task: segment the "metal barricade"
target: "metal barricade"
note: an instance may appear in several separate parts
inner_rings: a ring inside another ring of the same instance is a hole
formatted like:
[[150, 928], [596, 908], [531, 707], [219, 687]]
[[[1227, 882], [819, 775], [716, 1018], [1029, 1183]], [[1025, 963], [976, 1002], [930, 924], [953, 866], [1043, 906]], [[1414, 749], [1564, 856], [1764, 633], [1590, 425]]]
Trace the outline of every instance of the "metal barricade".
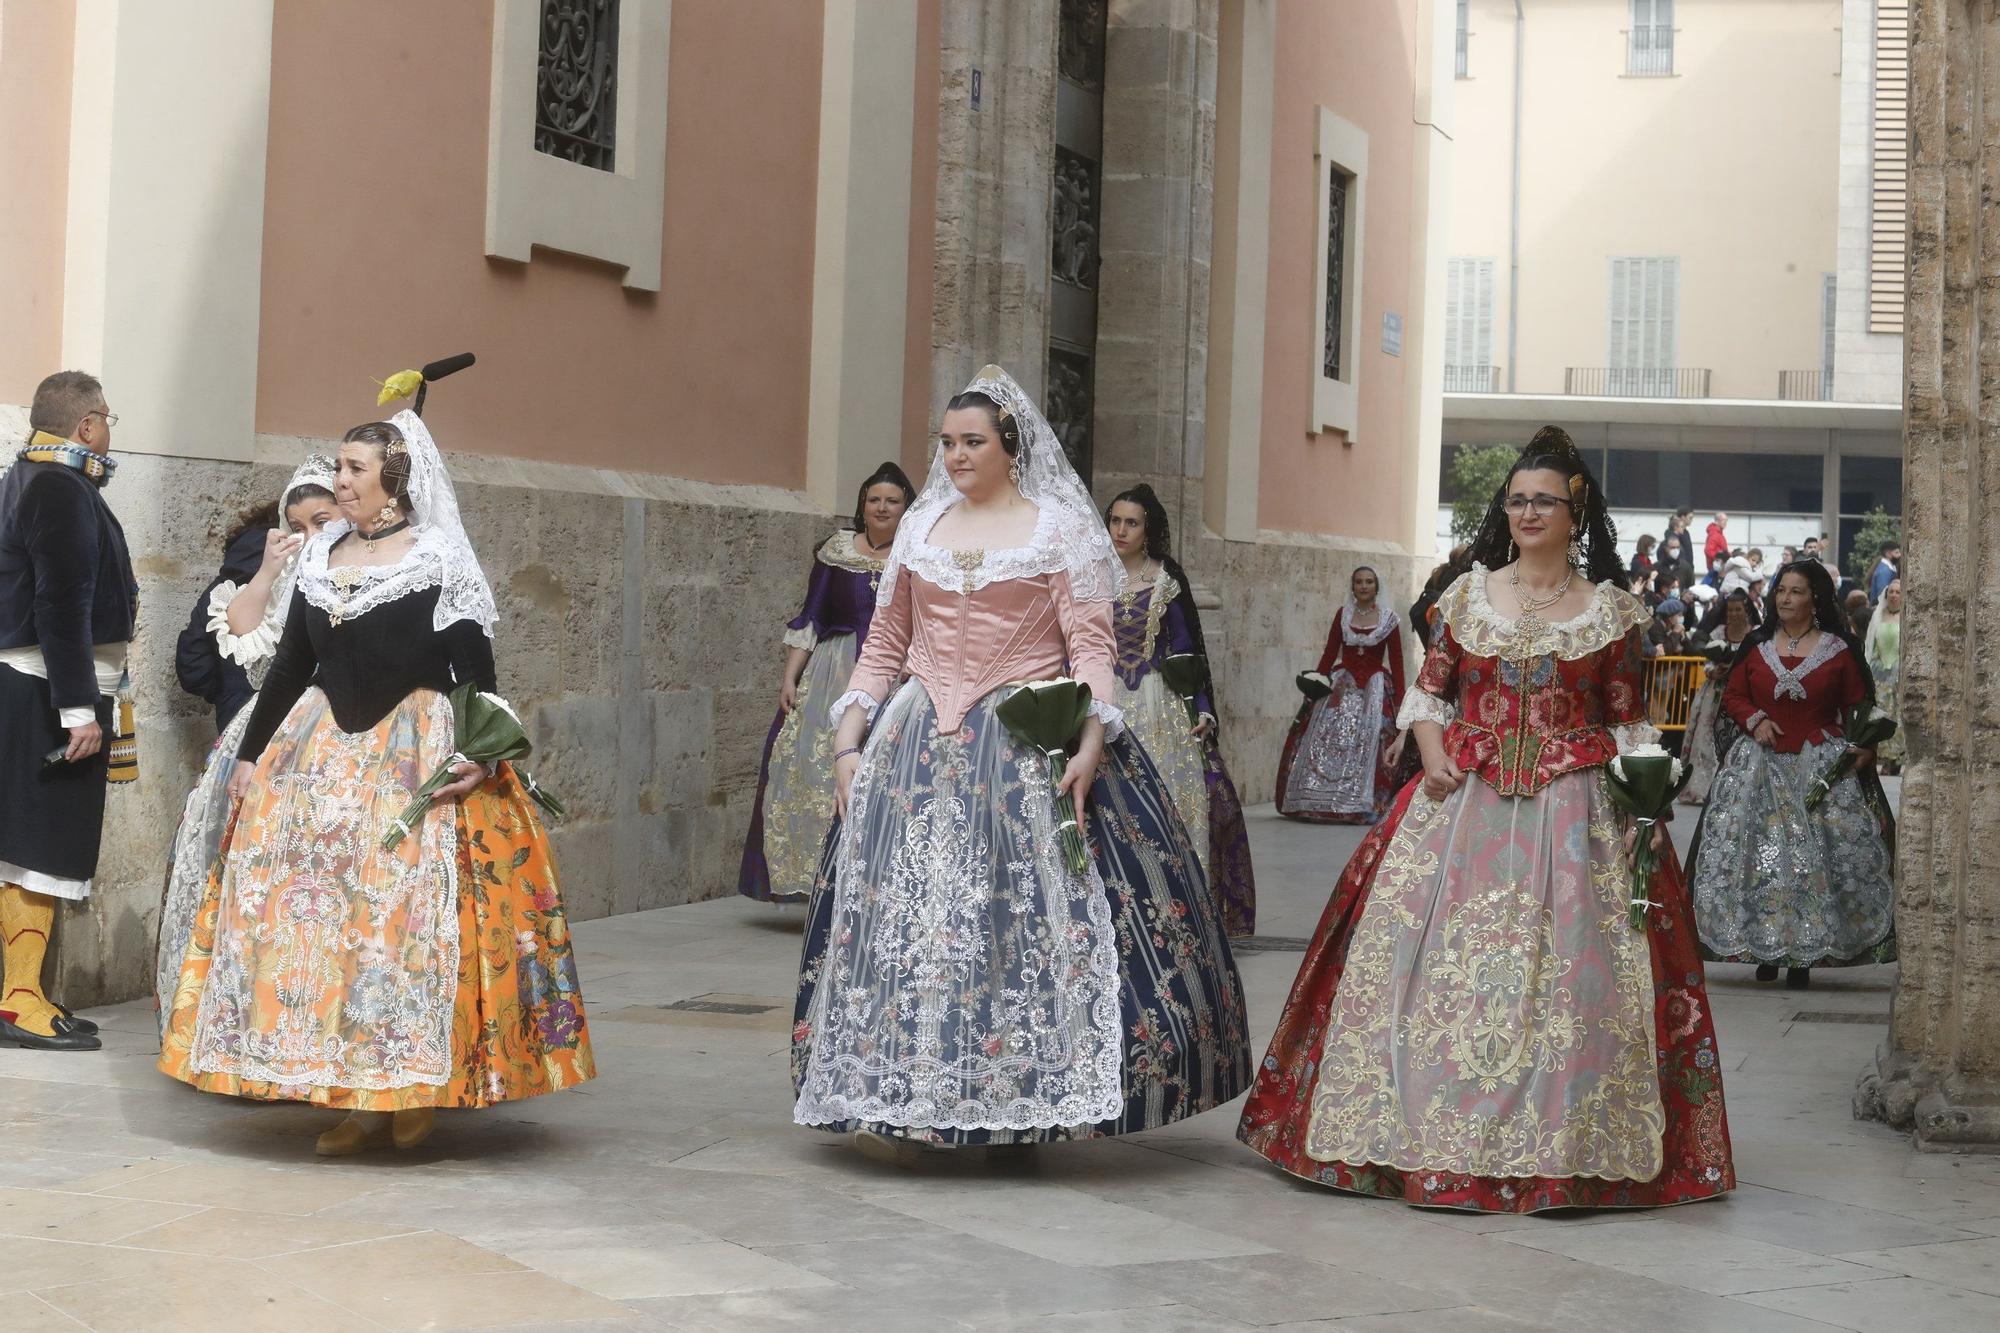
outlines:
[[1685, 731], [1692, 699], [1702, 684], [1708, 660], [1701, 656], [1664, 656], [1645, 659], [1643, 679], [1649, 722], [1663, 731]]

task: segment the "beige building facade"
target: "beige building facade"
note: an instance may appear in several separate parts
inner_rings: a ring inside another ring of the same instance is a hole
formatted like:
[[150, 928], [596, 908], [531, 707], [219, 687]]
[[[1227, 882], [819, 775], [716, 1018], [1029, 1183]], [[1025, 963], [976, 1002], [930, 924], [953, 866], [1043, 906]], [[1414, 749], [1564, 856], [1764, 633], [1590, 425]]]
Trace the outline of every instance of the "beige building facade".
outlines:
[[1599, 455], [1608, 492], [1622, 509], [1657, 515], [1680, 505], [1761, 517], [1770, 532], [1851, 532], [1872, 507], [1900, 510], [1900, 324], [1876, 270], [1901, 272], [1902, 5], [1794, 0], [1471, 0], [1457, 7], [1456, 106], [1460, 124], [1448, 267], [1446, 446], [1516, 440], [1529, 421], [1560, 420]]
[[[121, 469], [111, 493], [139, 563], [141, 782], [114, 793], [98, 894], [64, 922], [58, 960], [73, 1003], [143, 994], [167, 846], [214, 721], [172, 678], [173, 640], [220, 559], [222, 535], [310, 450], [375, 414], [373, 380], [466, 349], [479, 365], [431, 393], [426, 415], [447, 451], [502, 615], [496, 638], [502, 687], [530, 717], [540, 775], [575, 812], [556, 834], [571, 909], [581, 919], [731, 892], [790, 617], [815, 549], [875, 462], [892, 457], [920, 475], [939, 406], [984, 361], [1002, 362], [1040, 396], [1102, 499], [1146, 479], [1168, 500], [1178, 553], [1201, 586], [1230, 759], [1248, 801], [1267, 799], [1297, 669], [1314, 658], [1355, 563], [1406, 589], [1431, 560], [1452, 139], [1452, 7], [1426, 0], [1346, 8], [1289, 0], [451, 0], [416, 7], [379, 0], [216, 0], [194, 24], [183, 9], [124, 0], [0, 0], [0, 176], [27, 206], [0, 218], [0, 434], [15, 440], [39, 377], [67, 365], [101, 372], [120, 424]], [[593, 41], [581, 62], [542, 41], [552, 15]]]

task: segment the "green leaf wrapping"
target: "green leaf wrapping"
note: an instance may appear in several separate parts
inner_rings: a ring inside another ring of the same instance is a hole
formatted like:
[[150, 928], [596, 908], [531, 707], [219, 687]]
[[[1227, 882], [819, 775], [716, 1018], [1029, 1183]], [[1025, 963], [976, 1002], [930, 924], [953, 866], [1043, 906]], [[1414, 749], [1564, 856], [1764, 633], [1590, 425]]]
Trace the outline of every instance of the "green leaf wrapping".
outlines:
[[1162, 661], [1160, 671], [1163, 681], [1185, 703], [1191, 728], [1200, 718], [1195, 699], [1208, 682], [1209, 666], [1205, 655], [1191, 654], [1172, 654]]
[[[1059, 783], [1069, 757], [1073, 756], [1075, 739], [1089, 715], [1092, 697], [1090, 687], [1079, 680], [1061, 678], [1024, 684], [998, 705], [994, 711], [1016, 742], [1040, 752], [1050, 764], [1052, 785]], [[1060, 840], [1071, 875], [1082, 875], [1087, 867], [1087, 849], [1082, 839], [1073, 794], [1064, 792], [1054, 796]]]
[[1816, 809], [1830, 794], [1833, 787], [1854, 772], [1859, 762], [1859, 750], [1876, 748], [1895, 735], [1898, 726], [1895, 720], [1877, 711], [1872, 704], [1864, 702], [1846, 711], [1843, 728], [1848, 747], [1808, 788], [1804, 801], [1807, 810]]
[[1295, 684], [1309, 703], [1329, 696], [1332, 691], [1330, 682], [1313, 672], [1301, 672], [1295, 678]]
[[1620, 772], [1607, 765], [1605, 771], [1606, 788], [1613, 804], [1633, 818], [1636, 834], [1630, 861], [1630, 893], [1629, 922], [1634, 931], [1644, 931], [1646, 914], [1650, 906], [1650, 881], [1659, 864], [1659, 856], [1652, 846], [1652, 836], [1659, 820], [1669, 811], [1687, 775], [1684, 769], [1680, 782], [1675, 780], [1675, 761], [1671, 755], [1626, 755], [1618, 757]]
[[[449, 697], [453, 712], [454, 751], [418, 789], [382, 840], [382, 849], [393, 850], [417, 825], [435, 802], [435, 793], [453, 780], [452, 765], [465, 761], [489, 765], [521, 759], [531, 754], [532, 746], [519, 719], [497, 696], [481, 692], [469, 681], [453, 690]], [[560, 817], [561, 807], [552, 795], [541, 792], [531, 779], [525, 779], [532, 797]]]

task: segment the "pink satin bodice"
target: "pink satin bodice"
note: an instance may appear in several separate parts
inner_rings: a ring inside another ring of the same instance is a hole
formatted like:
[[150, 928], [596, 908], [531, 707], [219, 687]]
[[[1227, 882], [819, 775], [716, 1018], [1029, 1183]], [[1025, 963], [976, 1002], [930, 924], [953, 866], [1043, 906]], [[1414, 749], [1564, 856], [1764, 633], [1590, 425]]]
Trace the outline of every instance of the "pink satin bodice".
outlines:
[[1094, 700], [1114, 704], [1112, 605], [1109, 601], [1078, 601], [1072, 597], [1068, 575], [1061, 572], [997, 579], [972, 589], [942, 587], [908, 568], [897, 578], [891, 603], [878, 609], [848, 687], [866, 693], [880, 704], [906, 670], [930, 695], [941, 731], [955, 731], [976, 702], [1001, 684], [1068, 675], [1089, 684]]

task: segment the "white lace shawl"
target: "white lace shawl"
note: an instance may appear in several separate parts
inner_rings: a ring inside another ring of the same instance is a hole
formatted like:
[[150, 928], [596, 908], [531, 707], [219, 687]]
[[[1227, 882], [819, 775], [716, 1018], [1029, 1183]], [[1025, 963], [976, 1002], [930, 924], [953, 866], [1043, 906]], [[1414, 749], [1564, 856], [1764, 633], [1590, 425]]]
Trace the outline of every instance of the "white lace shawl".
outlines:
[[1002, 368], [988, 365], [965, 388], [985, 394], [999, 404], [1020, 426], [1019, 489], [1040, 511], [1034, 533], [1027, 546], [985, 552], [982, 563], [969, 573], [955, 563], [955, 552], [929, 544], [928, 537], [946, 510], [963, 499], [944, 467], [942, 450], [935, 450], [925, 486], [899, 528], [878, 588], [878, 606], [889, 606], [900, 572], [906, 565], [940, 586], [976, 589], [994, 581], [1059, 572], [1067, 573], [1072, 596], [1078, 601], [1110, 601], [1123, 587], [1124, 571], [1099, 512], [1049, 424], [1020, 386]]
[[435, 587], [441, 590], [432, 628], [440, 631], [461, 620], [473, 620], [490, 638], [498, 615], [493, 595], [463, 527], [456, 496], [440, 454], [423, 420], [407, 409], [390, 420], [403, 432], [410, 455], [410, 516], [417, 540], [395, 565], [359, 569], [359, 584], [348, 592], [335, 585], [328, 568], [332, 546], [354, 526], [344, 519], [329, 525], [300, 554], [298, 587], [312, 605], [346, 621], [406, 596]]
[[1378, 601], [1376, 605], [1378, 620], [1376, 625], [1367, 629], [1356, 629], [1354, 619], [1360, 609], [1351, 591], [1344, 605], [1341, 620], [1343, 642], [1350, 647], [1371, 647], [1379, 643], [1400, 625], [1400, 620], [1394, 609]]
[[[247, 668], [273, 657], [287, 618], [300, 560], [296, 553], [289, 557], [271, 592], [264, 614], [257, 625], [241, 636], [231, 632], [227, 611], [242, 586], [224, 579], [210, 591], [207, 628], [215, 637], [220, 655]], [[293, 494], [302, 486], [313, 485], [332, 492], [335, 478], [335, 463], [323, 454], [310, 454], [294, 473], [279, 497], [279, 519], [289, 533], [300, 532], [288, 516]]]
[[1764, 640], [1757, 650], [1777, 679], [1772, 694], [1779, 699], [1789, 698], [1804, 701], [1808, 696], [1804, 679], [1847, 649], [1845, 642], [1836, 635], [1822, 630], [1819, 640], [1812, 651], [1794, 667], [1786, 668], [1773, 638]]

